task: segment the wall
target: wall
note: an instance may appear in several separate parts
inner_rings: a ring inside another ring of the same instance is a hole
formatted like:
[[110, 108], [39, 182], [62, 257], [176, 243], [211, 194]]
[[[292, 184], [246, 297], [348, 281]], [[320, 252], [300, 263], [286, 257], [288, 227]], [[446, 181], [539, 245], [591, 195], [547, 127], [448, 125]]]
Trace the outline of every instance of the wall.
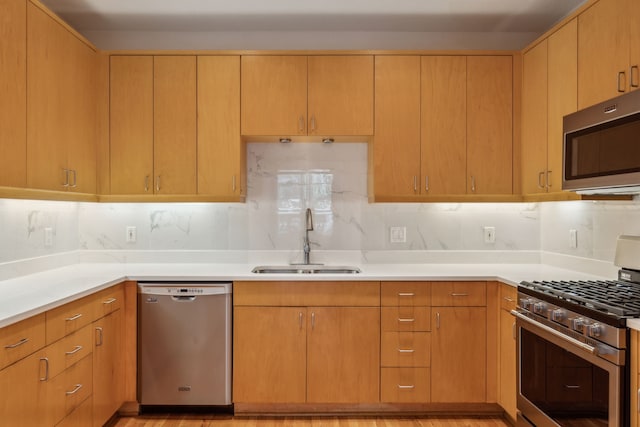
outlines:
[[[4, 262], [82, 249], [95, 250], [225, 250], [288, 251], [290, 260], [295, 261], [300, 255], [304, 225], [304, 211], [308, 206], [314, 211], [314, 231], [309, 232], [313, 250], [348, 250], [372, 253], [379, 251], [536, 251], [541, 250], [608, 261], [613, 259], [616, 238], [619, 233], [640, 234], [640, 202], [487, 203], [369, 204], [366, 196], [367, 152], [365, 143], [335, 144], [270, 144], [250, 143], [247, 155], [248, 179], [248, 195], [246, 204], [175, 203], [171, 204], [149, 203], [116, 204], [34, 201], [0, 199], [0, 262]], [[392, 226], [406, 227], [406, 243], [389, 243], [389, 230]], [[483, 239], [483, 226], [495, 226], [496, 244], [486, 244]], [[126, 243], [126, 226], [136, 226], [137, 243]], [[577, 229], [579, 248], [569, 249], [569, 229]], [[52, 247], [44, 247], [44, 229], [51, 226], [54, 236]]]

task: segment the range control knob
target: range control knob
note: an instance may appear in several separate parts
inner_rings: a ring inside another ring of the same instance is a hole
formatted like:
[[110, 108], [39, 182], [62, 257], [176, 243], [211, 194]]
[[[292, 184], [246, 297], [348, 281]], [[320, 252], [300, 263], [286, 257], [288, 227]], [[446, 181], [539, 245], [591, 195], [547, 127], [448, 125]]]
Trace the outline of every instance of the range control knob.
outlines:
[[533, 305], [535, 301], [533, 299], [529, 298], [524, 298], [520, 299], [520, 307], [526, 310], [531, 311]]
[[556, 309], [551, 312], [551, 320], [552, 320], [556, 322], [560, 322], [564, 321], [566, 317], [566, 314], [565, 310], [561, 309]]
[[584, 331], [584, 327], [586, 324], [585, 319], [581, 318], [575, 318], [571, 319], [571, 328], [576, 331], [581, 333]]
[[538, 302], [533, 305], [533, 312], [537, 314], [544, 315], [546, 315], [546, 310], [547, 304], [543, 302]]
[[589, 336], [594, 337], [600, 337], [604, 332], [604, 327], [598, 323], [594, 323], [589, 326]]

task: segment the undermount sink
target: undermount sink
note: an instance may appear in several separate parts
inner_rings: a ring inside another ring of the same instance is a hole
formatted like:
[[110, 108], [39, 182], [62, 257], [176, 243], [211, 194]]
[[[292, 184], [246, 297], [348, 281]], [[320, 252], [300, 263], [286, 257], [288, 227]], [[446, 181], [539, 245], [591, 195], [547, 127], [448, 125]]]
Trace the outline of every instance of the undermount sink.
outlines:
[[360, 268], [347, 266], [335, 266], [313, 265], [302, 264], [300, 265], [266, 266], [258, 266], [253, 269], [251, 273], [264, 274], [356, 274], [361, 272]]

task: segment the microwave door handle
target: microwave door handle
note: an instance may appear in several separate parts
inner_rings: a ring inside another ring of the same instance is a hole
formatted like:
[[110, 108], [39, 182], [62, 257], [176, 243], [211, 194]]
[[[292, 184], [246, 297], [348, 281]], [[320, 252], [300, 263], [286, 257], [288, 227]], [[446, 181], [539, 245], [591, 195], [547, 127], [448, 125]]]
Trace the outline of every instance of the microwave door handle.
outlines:
[[573, 345], [581, 348], [589, 353], [594, 354], [596, 353], [596, 348], [587, 344], [581, 342], [571, 337], [565, 335], [559, 332], [554, 329], [547, 326], [531, 319], [515, 310], [511, 310], [511, 314], [512, 314], [521, 320], [545, 331]]

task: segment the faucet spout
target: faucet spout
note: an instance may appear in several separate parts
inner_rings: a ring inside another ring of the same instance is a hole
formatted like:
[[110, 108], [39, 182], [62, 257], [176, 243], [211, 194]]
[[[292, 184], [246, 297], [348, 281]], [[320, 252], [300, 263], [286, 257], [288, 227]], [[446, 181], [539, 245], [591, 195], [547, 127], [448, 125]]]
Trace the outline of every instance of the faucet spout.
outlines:
[[303, 240], [303, 253], [304, 259], [303, 263], [308, 265], [310, 262], [310, 255], [311, 247], [310, 248], [309, 234], [308, 236], [309, 231], [313, 231], [313, 223], [312, 212], [310, 208], [306, 208], [306, 221], [305, 234]]

